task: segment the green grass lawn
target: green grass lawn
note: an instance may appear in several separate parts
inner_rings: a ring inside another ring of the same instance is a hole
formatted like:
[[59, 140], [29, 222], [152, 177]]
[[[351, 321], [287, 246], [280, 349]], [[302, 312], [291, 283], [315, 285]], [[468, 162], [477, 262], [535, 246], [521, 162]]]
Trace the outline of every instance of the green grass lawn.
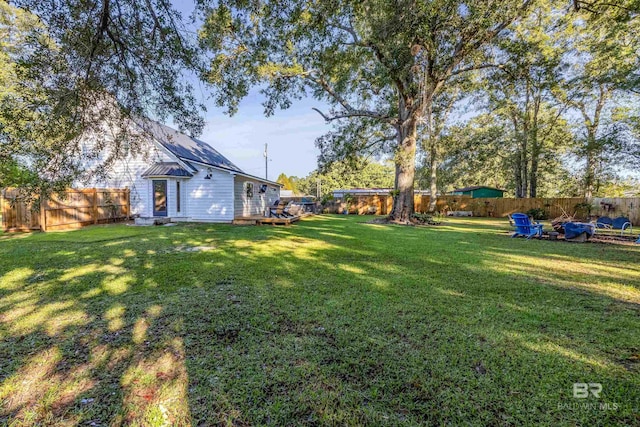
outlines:
[[[504, 220], [448, 219], [444, 226], [425, 228], [365, 224], [371, 217], [317, 216], [288, 227], [236, 227], [225, 225], [180, 225], [173, 227], [96, 226], [73, 232], [0, 235], [0, 424], [19, 425], [420, 425], [640, 425], [640, 247], [509, 239]], [[601, 383], [601, 398], [574, 399], [573, 383]]]

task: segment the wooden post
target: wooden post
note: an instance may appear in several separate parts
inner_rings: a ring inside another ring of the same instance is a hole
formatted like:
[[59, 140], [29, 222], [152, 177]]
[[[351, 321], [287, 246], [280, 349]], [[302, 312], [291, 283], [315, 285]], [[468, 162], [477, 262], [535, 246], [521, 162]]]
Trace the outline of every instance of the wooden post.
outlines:
[[96, 224], [98, 223], [98, 196], [97, 189], [93, 187], [92, 191], [93, 195], [93, 210], [92, 208], [93, 223]]
[[45, 232], [47, 231], [46, 222], [46, 209], [47, 201], [45, 196], [44, 193], [41, 193], [40, 198], [40, 227], [41, 231]]
[[130, 220], [130, 191], [129, 187], [125, 187], [125, 197], [126, 201], [125, 205], [126, 211], [126, 219], [129, 220]]
[[7, 213], [5, 211], [5, 206], [6, 202], [4, 198], [4, 190], [3, 190], [1, 191], [0, 192], [0, 208], [2, 227], [4, 231], [7, 231], [8, 227], [6, 227], [7, 221], [7, 216], [6, 218]]

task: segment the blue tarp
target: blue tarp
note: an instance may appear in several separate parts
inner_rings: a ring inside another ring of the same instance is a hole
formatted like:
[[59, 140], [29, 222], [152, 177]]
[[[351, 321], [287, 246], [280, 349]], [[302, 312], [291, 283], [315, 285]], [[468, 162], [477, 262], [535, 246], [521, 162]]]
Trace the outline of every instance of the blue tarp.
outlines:
[[592, 237], [595, 231], [593, 224], [577, 223], [572, 222], [564, 223], [565, 239], [572, 239], [577, 237], [584, 232], [588, 233], [587, 234], [588, 238]]

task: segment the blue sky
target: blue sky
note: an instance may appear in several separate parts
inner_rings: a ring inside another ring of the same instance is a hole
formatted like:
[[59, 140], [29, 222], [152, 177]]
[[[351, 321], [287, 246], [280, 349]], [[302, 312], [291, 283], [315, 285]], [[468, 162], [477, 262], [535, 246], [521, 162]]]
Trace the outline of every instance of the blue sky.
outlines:
[[205, 115], [206, 125], [200, 138], [214, 147], [247, 173], [264, 177], [265, 165], [263, 154], [264, 144], [268, 142], [269, 164], [269, 178], [275, 180], [282, 171], [288, 175], [305, 176], [317, 166], [317, 158], [319, 151], [315, 146], [315, 139], [328, 131], [330, 127], [312, 107], [321, 107], [322, 103], [313, 99], [306, 99], [296, 102], [287, 110], [278, 110], [271, 118], [263, 115], [262, 98], [256, 89], [240, 104], [238, 113], [231, 117], [223, 113], [223, 109], [217, 108], [209, 101]]

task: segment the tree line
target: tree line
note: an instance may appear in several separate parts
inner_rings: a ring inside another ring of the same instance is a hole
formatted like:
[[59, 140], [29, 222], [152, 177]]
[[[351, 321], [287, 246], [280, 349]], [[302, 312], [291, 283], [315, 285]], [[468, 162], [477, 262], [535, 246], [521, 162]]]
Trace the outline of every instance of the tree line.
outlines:
[[314, 196], [321, 200], [331, 199], [333, 191], [341, 189], [364, 188], [374, 188], [393, 189], [394, 181], [394, 169], [392, 164], [383, 164], [364, 159], [353, 159], [349, 161], [334, 161], [323, 169], [316, 169], [304, 177], [288, 176], [281, 172], [276, 181], [282, 184], [284, 189], [293, 191], [297, 195], [309, 195]]

